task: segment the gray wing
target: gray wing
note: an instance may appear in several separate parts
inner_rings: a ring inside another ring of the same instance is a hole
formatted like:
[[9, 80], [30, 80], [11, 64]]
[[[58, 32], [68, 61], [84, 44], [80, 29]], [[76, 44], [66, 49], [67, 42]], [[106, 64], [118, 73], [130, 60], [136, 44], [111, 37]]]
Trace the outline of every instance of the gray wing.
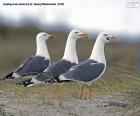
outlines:
[[91, 63], [89, 62], [96, 63], [97, 63], [97, 61], [91, 60], [87, 60], [80, 62], [80, 63], [75, 65], [71, 67], [69, 71], [74, 70], [80, 66], [86, 63]]
[[39, 74], [35, 77], [33, 78], [35, 78], [39, 81], [46, 81], [51, 79], [55, 79], [61, 75], [67, 72], [72, 66], [76, 64], [77, 63], [72, 63], [69, 61], [65, 60], [61, 60], [57, 62], [52, 64], [48, 67], [46, 71]]
[[45, 57], [38, 56], [35, 56], [31, 57], [25, 61], [22, 65], [20, 65], [18, 69], [15, 70], [15, 74], [16, 73], [21, 76], [30, 75], [35, 75], [42, 72], [43, 71], [49, 66], [50, 62], [50, 60], [43, 58]]
[[81, 65], [77, 68], [74, 70], [68, 72], [63, 75], [64, 77], [70, 80], [82, 81], [86, 82], [91, 81], [97, 78], [103, 71], [105, 67], [106, 66], [102, 63], [97, 63], [87, 62]]

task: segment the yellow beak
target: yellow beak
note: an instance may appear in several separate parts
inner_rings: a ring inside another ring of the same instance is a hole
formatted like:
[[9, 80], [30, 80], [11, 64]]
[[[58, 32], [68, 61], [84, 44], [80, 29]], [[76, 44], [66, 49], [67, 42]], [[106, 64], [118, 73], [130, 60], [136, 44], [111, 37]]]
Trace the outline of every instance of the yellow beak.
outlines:
[[54, 35], [49, 34], [49, 38], [54, 39], [56, 39], [56, 36]]
[[118, 45], [118, 41], [116, 37], [112, 36], [110, 40], [112, 44], [113, 43], [116, 47]]
[[88, 34], [86, 33], [85, 33], [78, 35], [82, 38], [80, 39], [88, 39]]

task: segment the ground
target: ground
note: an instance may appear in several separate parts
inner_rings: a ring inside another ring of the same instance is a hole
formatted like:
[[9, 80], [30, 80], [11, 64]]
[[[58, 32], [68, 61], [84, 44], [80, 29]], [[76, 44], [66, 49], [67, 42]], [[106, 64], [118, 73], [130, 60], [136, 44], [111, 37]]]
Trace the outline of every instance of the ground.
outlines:
[[[89, 91], [85, 90], [85, 98], [80, 98], [79, 91], [79, 84], [64, 84], [64, 92], [62, 92], [63, 88], [57, 84], [45, 85], [39, 85], [34, 87], [28, 88], [21, 87], [16, 85], [16, 82], [19, 82], [21, 80], [0, 81], [0, 116], [38, 116], [42, 115], [47, 116], [73, 116], [71, 115], [80, 116], [140, 116], [140, 72], [139, 68], [140, 61], [138, 55], [139, 55], [140, 43], [131, 43], [119, 42], [119, 45], [116, 47], [108, 45], [105, 49], [107, 62], [107, 69], [105, 73], [101, 79], [93, 83], [93, 91], [97, 101], [88, 99], [88, 92]], [[30, 26], [16, 27], [17, 28], [6, 26], [1, 24], [0, 27], [0, 79], [6, 74], [16, 68], [24, 61], [31, 56], [34, 55], [36, 50], [35, 37], [38, 32], [42, 31], [33, 26], [29, 25]], [[53, 31], [47, 32], [56, 35], [56, 40], [48, 40], [47, 43], [51, 58], [52, 62], [59, 60], [63, 56], [66, 40], [68, 33], [61, 31]], [[90, 56], [94, 41], [90, 40], [78, 40], [77, 43], [77, 52], [79, 60], [80, 61], [87, 59]], [[123, 39], [118, 37], [118, 41], [119, 40]], [[91, 34], [89, 39], [95, 39], [91, 38]]]
[[85, 90], [82, 98], [81, 99], [79, 89], [79, 84], [75, 83], [55, 84], [50, 84], [46, 85], [44, 84], [35, 86], [30, 88], [26, 88], [21, 86], [17, 86], [15, 83], [19, 81], [15, 80], [13, 81], [2, 81], [0, 82], [1, 86], [0, 97], [0, 115], [3, 116], [120, 116], [124, 115], [129, 116], [129, 114], [127, 110], [126, 110], [129, 103], [130, 102], [125, 95], [127, 91], [122, 91], [113, 93], [109, 93], [109, 92], [106, 93], [96, 85], [91, 100], [88, 94], [88, 90], [86, 88]]

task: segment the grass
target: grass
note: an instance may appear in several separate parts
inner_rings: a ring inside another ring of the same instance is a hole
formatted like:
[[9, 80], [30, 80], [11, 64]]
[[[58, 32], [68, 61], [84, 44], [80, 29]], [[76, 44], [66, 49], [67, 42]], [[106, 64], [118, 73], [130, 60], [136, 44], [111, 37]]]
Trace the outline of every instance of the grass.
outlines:
[[[54, 106], [56, 105], [61, 109], [65, 108], [64, 107], [64, 103], [66, 99], [73, 98], [80, 99], [79, 84], [75, 83], [53, 84], [43, 85], [45, 84], [38, 85], [30, 88], [26, 88], [18, 86], [14, 83], [21, 81], [21, 79], [17, 80], [11, 81], [1, 81], [0, 83], [0, 87], [2, 91], [5, 91], [14, 94], [9, 98], [1, 98], [0, 101], [1, 101], [3, 105], [1, 105], [1, 112], [7, 113], [4, 111], [4, 107], [8, 106], [10, 103], [10, 105], [14, 104], [21, 115], [21, 116], [28, 115], [23, 112], [22, 111], [21, 107], [24, 106], [28, 105], [37, 104], [41, 106], [44, 105], [50, 105]], [[125, 114], [134, 108], [134, 112], [132, 113], [139, 113], [140, 111], [139, 110], [135, 111], [136, 108], [137, 110], [140, 106], [140, 76], [139, 72], [135, 71], [132, 66], [127, 66], [127, 69], [123, 67], [126, 67], [126, 65], [120, 66], [122, 65], [116, 64], [116, 66], [108, 68], [106, 74], [99, 80], [93, 83], [93, 87], [94, 93], [96, 97], [97, 98], [101, 96], [108, 96], [116, 98], [124, 98], [130, 100], [129, 105], [125, 110]], [[87, 98], [88, 98], [87, 92], [88, 93], [87, 89], [86, 89], [84, 94], [86, 99]], [[32, 111], [29, 111], [28, 114], [29, 116], [32, 115]], [[74, 111], [72, 108], [71, 112], [73, 113]], [[64, 91], [63, 89], [64, 86]]]
[[[106, 78], [97, 82], [95, 85], [97, 88], [98, 89], [102, 90], [102, 91], [107, 94], [105, 95], [110, 94], [112, 96], [117, 97], [115, 96], [120, 97], [118, 96], [122, 97], [122, 95], [125, 99], [129, 100], [129, 104], [128, 105], [124, 111], [125, 112], [121, 115], [123, 116], [127, 115], [128, 116], [133, 116], [131, 115], [138, 116], [140, 115], [140, 108], [139, 110], [140, 104], [140, 73], [136, 71], [133, 67], [129, 66], [126, 67], [128, 68], [127, 70], [121, 67], [117, 68], [116, 67], [111, 69], [112, 71], [106, 75], [106, 77], [108, 76], [110, 77], [108, 78]], [[109, 76], [110, 75], [115, 75], [113, 76]]]
[[[2, 103], [5, 105], [1, 105], [0, 112], [4, 112], [3, 106], [10, 104], [16, 104], [18, 109], [16, 109], [20, 112], [21, 116], [22, 116], [26, 115], [22, 112], [21, 105], [18, 104], [25, 104], [23, 105], [31, 104], [45, 105], [44, 104], [55, 106], [56, 104], [62, 109], [64, 108], [63, 101], [64, 103], [66, 99], [73, 98], [80, 99], [79, 88], [79, 84], [74, 83], [57, 84], [53, 84], [43, 85], [45, 84], [35, 86], [30, 88], [26, 88], [17, 86], [14, 84], [18, 81], [17, 80], [13, 81], [8, 81], [4, 84], [5, 83], [1, 82], [0, 83], [1, 90], [9, 92], [14, 93], [13, 97], [8, 98]], [[133, 71], [123, 70], [119, 68], [119, 70], [114, 67], [115, 68], [110, 68], [106, 74], [103, 78], [93, 83], [94, 92], [96, 97], [103, 96], [108, 96], [120, 98], [124, 97], [125, 99], [129, 99], [130, 102], [128, 107], [126, 109], [126, 114], [131, 108], [131, 111], [133, 107], [135, 111], [135, 109], [140, 107], [140, 77], [139, 73], [134, 70]], [[87, 93], [89, 92], [86, 89], [84, 94], [88, 97]], [[132, 113], [136, 113], [140, 112], [138, 109], [137, 111]], [[64, 86], [64, 92], [62, 91]], [[122, 75], [117, 75], [118, 73]], [[30, 113], [32, 112], [28, 112], [30, 116]], [[110, 75], [114, 75], [115, 76], [110, 76]], [[121, 80], [120, 78], [119, 76], [121, 76]]]
[[[72, 99], [70, 98], [80, 99], [79, 84], [75, 83], [71, 83], [67, 84], [68, 83], [60, 84], [51, 84], [45, 85], [43, 84], [35, 86], [30, 88], [26, 88], [18, 86], [15, 83], [22, 80], [16, 80], [12, 81], [1, 81], [0, 83], [0, 87], [2, 91], [6, 91], [6, 92], [14, 94], [9, 98], [1, 98], [0, 100], [2, 103], [2, 105], [0, 105], [0, 111], [4, 116], [6, 113], [5, 109], [9, 104], [12, 110], [13, 109], [11, 105], [16, 106], [16, 110], [18, 111], [21, 116], [27, 116], [34, 115], [32, 110], [25, 113], [22, 108], [23, 107], [27, 105], [31, 105], [36, 104], [40, 106], [45, 105], [49, 105], [53, 106], [57, 105], [60, 109], [64, 109], [65, 108], [64, 103], [66, 99]], [[137, 116], [140, 112], [139, 108], [140, 106], [140, 76], [139, 72], [135, 71], [132, 66], [127, 66], [127, 69], [123, 67], [126, 67], [126, 65], [120, 66], [122, 65], [116, 64], [116, 66], [112, 67], [110, 66], [107, 70], [106, 74], [99, 80], [93, 83], [93, 88], [96, 98], [103, 96], [108, 96], [116, 98], [122, 98], [127, 99], [129, 100], [129, 104], [124, 110], [124, 116], [130, 112], [131, 110], [131, 114], [130, 116], [134, 114]], [[71, 108], [69, 112], [71, 114], [78, 115], [74, 109], [75, 108]], [[86, 99], [87, 97], [88, 99], [88, 93], [87, 88], [84, 93]], [[41, 115], [41, 111], [40, 109], [40, 113]], [[63, 89], [64, 86], [64, 91]]]
[[0, 103], [0, 115], [5, 116], [4, 105], [3, 103]]
[[[140, 47], [140, 44], [120, 44], [119, 47], [106, 46], [106, 53], [108, 68], [104, 77], [94, 83], [93, 82], [93, 87], [94, 93], [97, 98], [101, 96], [121, 97], [125, 97], [131, 101], [129, 107], [125, 109], [128, 111], [133, 108], [135, 109], [139, 108], [140, 104], [140, 74], [134, 68], [136, 64], [135, 56]], [[5, 113], [5, 107], [9, 106], [13, 109], [16, 107], [19, 112], [22, 116], [26, 115], [27, 116], [33, 115], [33, 111], [26, 112], [22, 112], [22, 106], [36, 104], [41, 106], [45, 104], [54, 106], [55, 105], [63, 109], [65, 107], [64, 103], [66, 99], [73, 98], [80, 99], [79, 89], [79, 85], [75, 83], [63, 84], [61, 87], [57, 84], [42, 85], [38, 85], [34, 87], [28, 88], [19, 87], [15, 83], [21, 80], [16, 80], [12, 81], [0, 81], [0, 90], [11, 94], [10, 97], [0, 97], [0, 111]], [[35, 53], [35, 37], [36, 33], [40, 31], [33, 28], [29, 31], [28, 28], [24, 30], [20, 29], [14, 29], [15, 34], [17, 30], [18, 32], [15, 36], [11, 28], [9, 33], [5, 28], [5, 34], [0, 36], [0, 47], [1, 51], [0, 56], [0, 72], [2, 76], [7, 72], [15, 68], [28, 57], [29, 57]], [[53, 32], [57, 38], [55, 41], [50, 40], [47, 42], [51, 57], [52, 61], [56, 61], [62, 57], [65, 45], [66, 39], [66, 33], [62, 32]], [[88, 41], [79, 40], [77, 43], [77, 51], [79, 59], [82, 60], [87, 59], [89, 56], [94, 42]], [[72, 107], [69, 112], [75, 115], [77, 115]], [[87, 88], [84, 94], [87, 99], [88, 97], [87, 92], [88, 94]], [[63, 85], [65, 89], [63, 93]], [[1, 27], [0, 31], [4, 29]], [[136, 111], [136, 113], [140, 112], [140, 111]]]

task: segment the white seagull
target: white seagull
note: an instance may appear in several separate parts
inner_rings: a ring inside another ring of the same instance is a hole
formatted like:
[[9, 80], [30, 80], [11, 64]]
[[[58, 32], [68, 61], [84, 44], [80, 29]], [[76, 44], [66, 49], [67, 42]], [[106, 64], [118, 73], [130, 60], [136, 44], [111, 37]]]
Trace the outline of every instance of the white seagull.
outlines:
[[106, 60], [104, 51], [104, 47], [106, 43], [116, 43], [116, 38], [104, 32], [103, 32], [99, 34], [96, 41], [92, 51], [91, 55], [88, 60], [86, 60], [70, 68], [70, 70], [66, 73], [58, 77], [59, 81], [65, 82], [66, 81], [74, 81], [82, 83], [81, 92], [81, 96], [82, 98], [84, 86], [83, 85], [89, 84], [88, 86], [90, 94], [90, 98], [91, 96], [91, 91], [92, 87], [91, 84], [92, 82], [97, 80], [105, 73], [106, 67]]
[[88, 35], [78, 30], [72, 30], [69, 35], [67, 40], [65, 50], [64, 55], [62, 59], [52, 64], [44, 71], [31, 79], [26, 80], [19, 83], [21, 85], [28, 86], [28, 87], [32, 86], [36, 84], [48, 82], [56, 82], [57, 77], [58, 77], [64, 73], [66, 73], [73, 65], [78, 64], [78, 59], [76, 49], [76, 40], [80, 39], [81, 38], [88, 38]]
[[21, 77], [29, 75], [37, 75], [37, 74], [42, 72], [43, 71], [49, 66], [51, 62], [50, 57], [46, 43], [46, 41], [50, 38], [55, 38], [55, 36], [53, 35], [48, 34], [44, 32], [40, 32], [42, 33], [38, 33], [36, 37], [36, 42], [37, 46], [36, 55], [29, 58], [16, 69], [14, 70], [10, 73], [3, 77], [1, 80], [12, 79]]

